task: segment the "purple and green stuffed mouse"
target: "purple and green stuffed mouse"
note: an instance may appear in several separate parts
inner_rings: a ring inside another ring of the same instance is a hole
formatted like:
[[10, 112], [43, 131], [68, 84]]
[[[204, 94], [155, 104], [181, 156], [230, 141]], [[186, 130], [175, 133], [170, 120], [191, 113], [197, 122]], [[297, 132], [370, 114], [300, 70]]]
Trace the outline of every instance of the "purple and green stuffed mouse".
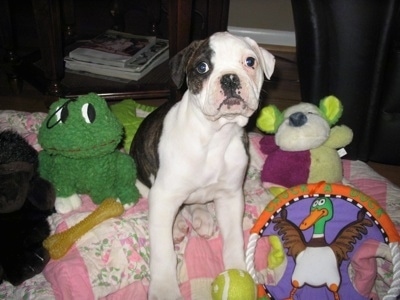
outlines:
[[257, 120], [257, 127], [268, 134], [260, 140], [260, 150], [267, 155], [261, 174], [261, 180], [265, 183], [287, 187], [291, 187], [296, 185], [323, 181], [331, 183], [338, 183], [342, 181], [343, 177], [341, 158], [337, 150], [346, 146], [352, 141], [353, 133], [351, 129], [345, 125], [333, 126], [341, 117], [343, 110], [341, 102], [335, 96], [328, 96], [321, 100], [319, 106], [308, 103], [302, 103], [292, 106], [281, 112], [273, 105], [267, 106], [262, 109]]
[[129, 155], [118, 150], [118, 146], [123, 136], [123, 127], [112, 113], [104, 99], [94, 93], [90, 93], [73, 100], [69, 99], [60, 99], [51, 105], [48, 115], [39, 129], [38, 140], [43, 150], [39, 152], [40, 167], [39, 171], [42, 177], [52, 182], [56, 190], [56, 196], [55, 209], [61, 213], [67, 213], [81, 206], [81, 200], [78, 194], [86, 194], [90, 196], [94, 203], [99, 204], [107, 198], [114, 198], [119, 200], [126, 208], [131, 206], [139, 200], [139, 193], [135, 185], [136, 177], [136, 167], [134, 161]]

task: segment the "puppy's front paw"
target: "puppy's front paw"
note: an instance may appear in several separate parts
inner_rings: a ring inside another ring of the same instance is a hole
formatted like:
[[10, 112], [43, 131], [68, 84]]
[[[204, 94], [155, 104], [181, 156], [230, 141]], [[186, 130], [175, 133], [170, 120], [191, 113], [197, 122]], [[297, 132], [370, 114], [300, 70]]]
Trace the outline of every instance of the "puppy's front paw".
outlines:
[[206, 206], [199, 206], [192, 210], [192, 224], [193, 228], [199, 235], [200, 236], [204, 238], [211, 238], [214, 234], [216, 230], [216, 224], [214, 219], [212, 215], [209, 211]]
[[179, 212], [175, 220], [173, 227], [173, 238], [174, 244], [178, 244], [183, 241], [183, 240], [188, 233], [189, 229], [189, 227], [186, 221], [181, 212]]

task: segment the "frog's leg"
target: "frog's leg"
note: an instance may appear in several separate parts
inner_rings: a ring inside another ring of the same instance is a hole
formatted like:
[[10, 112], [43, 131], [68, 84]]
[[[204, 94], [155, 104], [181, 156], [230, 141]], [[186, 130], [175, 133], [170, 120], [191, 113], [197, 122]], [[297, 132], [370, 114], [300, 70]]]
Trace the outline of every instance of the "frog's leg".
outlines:
[[78, 196], [77, 191], [74, 180], [75, 180], [74, 176], [68, 176], [68, 174], [64, 174], [60, 173], [59, 176], [55, 176], [54, 181], [54, 185], [56, 190], [56, 194], [55, 208], [57, 212], [62, 213], [67, 213], [76, 209], [80, 207], [82, 204], [81, 198]]
[[58, 213], [60, 213], [65, 214], [74, 210], [80, 207], [82, 204], [81, 198], [76, 194], [72, 194], [71, 196], [63, 197], [56, 197], [55, 204], [55, 208]]

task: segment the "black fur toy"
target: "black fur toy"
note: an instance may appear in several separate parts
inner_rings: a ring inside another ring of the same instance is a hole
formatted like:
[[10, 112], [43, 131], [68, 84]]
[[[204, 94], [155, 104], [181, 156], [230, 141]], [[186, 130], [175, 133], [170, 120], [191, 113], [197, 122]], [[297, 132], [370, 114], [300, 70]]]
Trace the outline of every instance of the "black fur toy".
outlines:
[[54, 212], [55, 191], [51, 183], [40, 177], [38, 173], [38, 153], [21, 135], [11, 131], [2, 131], [0, 135], [0, 231], [1, 235], [0, 258], [0, 283], [7, 281], [14, 285], [18, 285], [42, 271], [49, 260], [49, 255], [47, 251], [42, 245], [43, 240], [49, 236], [51, 230], [46, 218]]

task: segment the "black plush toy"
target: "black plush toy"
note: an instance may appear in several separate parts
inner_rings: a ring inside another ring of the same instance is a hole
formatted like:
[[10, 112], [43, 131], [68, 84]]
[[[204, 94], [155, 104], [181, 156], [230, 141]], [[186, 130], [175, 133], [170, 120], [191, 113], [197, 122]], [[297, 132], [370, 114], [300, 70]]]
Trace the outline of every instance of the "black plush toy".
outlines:
[[49, 236], [50, 228], [46, 218], [54, 212], [55, 192], [51, 183], [40, 177], [38, 173], [38, 153], [21, 135], [11, 131], [2, 131], [0, 135], [0, 232], [1, 236], [0, 257], [0, 284], [5, 280], [17, 286], [27, 279], [41, 272], [49, 260], [49, 255], [47, 251], [42, 245], [43, 240]]

